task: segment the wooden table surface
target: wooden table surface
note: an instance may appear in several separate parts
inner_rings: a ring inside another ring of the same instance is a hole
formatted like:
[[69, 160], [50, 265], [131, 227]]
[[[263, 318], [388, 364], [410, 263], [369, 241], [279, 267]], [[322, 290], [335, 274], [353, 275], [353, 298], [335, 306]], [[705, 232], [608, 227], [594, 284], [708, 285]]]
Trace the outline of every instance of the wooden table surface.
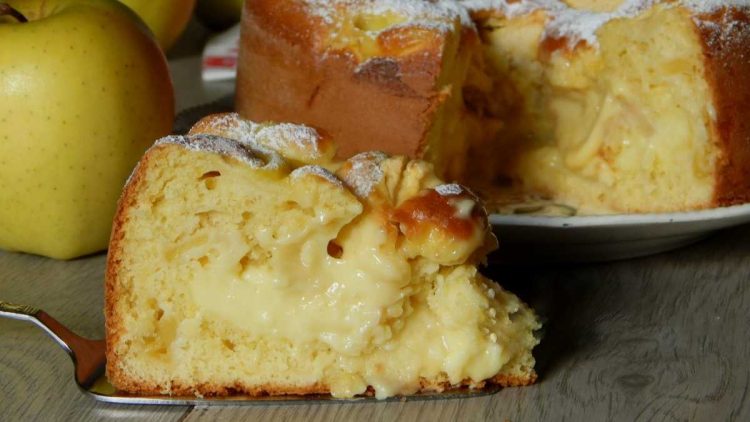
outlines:
[[[467, 399], [423, 402], [211, 408], [119, 406], [100, 404], [81, 394], [73, 384], [71, 360], [41, 330], [28, 323], [0, 319], [0, 420], [65, 420], [109, 417], [124, 420], [150, 418], [157, 420], [230, 420], [247, 419], [302, 420], [403, 419], [446, 420], [671, 420], [750, 420], [750, 402], [747, 395], [750, 378], [748, 331], [750, 324], [750, 226], [724, 231], [691, 247], [651, 257], [609, 263], [538, 267], [492, 267], [488, 270], [495, 278], [528, 301], [547, 320], [544, 338], [536, 353], [540, 378], [535, 386], [505, 389], [492, 396]], [[33, 256], [0, 252], [0, 299], [40, 307], [83, 336], [95, 338], [103, 336], [102, 291], [104, 255], [67, 262], [60, 262]]]
[[[535, 386], [505, 389], [491, 396], [437, 401], [242, 407], [149, 407], [100, 404], [80, 393], [73, 381], [72, 364], [66, 354], [39, 329], [28, 323], [0, 319], [0, 417], [1, 421], [114, 419], [121, 420], [308, 420], [417, 420], [574, 420], [704, 420], [709, 421], [750, 420], [750, 350], [748, 338], [750, 327], [750, 225], [721, 232], [691, 247], [650, 257], [610, 263], [520, 267], [492, 266], [487, 272], [530, 303], [546, 320], [545, 336], [536, 351], [540, 380]], [[0, 300], [40, 307], [83, 336], [97, 338], [103, 337], [103, 289], [104, 255], [63, 262], [28, 255], [0, 252]], [[218, 90], [204, 90], [196, 79], [199, 58], [186, 55], [171, 60], [178, 90], [178, 103], [182, 108], [218, 94]], [[180, 86], [200, 87], [189, 91]]]

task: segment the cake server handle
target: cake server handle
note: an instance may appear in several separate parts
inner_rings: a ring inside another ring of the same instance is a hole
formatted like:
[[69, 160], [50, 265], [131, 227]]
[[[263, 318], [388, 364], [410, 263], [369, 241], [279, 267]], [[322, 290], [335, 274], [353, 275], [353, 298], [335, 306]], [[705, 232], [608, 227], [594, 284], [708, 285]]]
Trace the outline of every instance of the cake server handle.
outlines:
[[31, 322], [41, 328], [61, 347], [68, 353], [74, 363], [76, 383], [85, 389], [101, 375], [105, 365], [105, 342], [101, 340], [92, 340], [84, 338], [76, 334], [60, 323], [45, 312], [37, 308], [26, 305], [19, 305], [6, 302], [0, 300], [0, 317]]

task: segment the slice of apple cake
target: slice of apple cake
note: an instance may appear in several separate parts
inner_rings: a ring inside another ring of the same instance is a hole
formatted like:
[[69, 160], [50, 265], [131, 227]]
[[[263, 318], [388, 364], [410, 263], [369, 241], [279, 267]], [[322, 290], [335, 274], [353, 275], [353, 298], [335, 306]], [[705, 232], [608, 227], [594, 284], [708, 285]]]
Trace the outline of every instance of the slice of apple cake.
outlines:
[[540, 325], [531, 308], [477, 272], [476, 266], [496, 244], [480, 201], [463, 186], [441, 183], [427, 162], [366, 152], [342, 162], [331, 160], [332, 144], [308, 127], [285, 124], [257, 124], [229, 115], [210, 117], [197, 125], [189, 135], [162, 138], [144, 157], [123, 192], [112, 234], [106, 278], [107, 375], [115, 387], [133, 393], [194, 394], [198, 395], [330, 393], [341, 398], [372, 392], [379, 398], [462, 386], [479, 387], [490, 381], [505, 386], [530, 384], [536, 379], [532, 349], [539, 341], [534, 334]]

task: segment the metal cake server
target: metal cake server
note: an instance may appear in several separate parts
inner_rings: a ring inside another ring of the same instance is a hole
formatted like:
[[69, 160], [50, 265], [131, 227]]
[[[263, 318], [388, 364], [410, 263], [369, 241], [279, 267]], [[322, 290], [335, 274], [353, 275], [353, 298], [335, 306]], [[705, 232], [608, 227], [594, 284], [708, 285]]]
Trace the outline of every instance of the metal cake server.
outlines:
[[[371, 402], [380, 401], [372, 397], [366, 396], [347, 399], [341, 399], [326, 395], [252, 396], [205, 397], [183, 396], [143, 396], [129, 394], [115, 389], [108, 381], [105, 374], [106, 360], [104, 340], [93, 340], [84, 338], [71, 331], [42, 310], [31, 306], [11, 304], [0, 300], [0, 317], [31, 322], [41, 328], [60, 346], [68, 353], [73, 362], [75, 370], [75, 381], [80, 390], [85, 394], [100, 402], [124, 404], [195, 405], [258, 405], [291, 404], [333, 403]], [[500, 390], [499, 386], [488, 384], [482, 389], [460, 389], [450, 390], [440, 393], [422, 393], [410, 396], [390, 398], [382, 401], [400, 401], [433, 400], [455, 398], [466, 398], [490, 395]]]

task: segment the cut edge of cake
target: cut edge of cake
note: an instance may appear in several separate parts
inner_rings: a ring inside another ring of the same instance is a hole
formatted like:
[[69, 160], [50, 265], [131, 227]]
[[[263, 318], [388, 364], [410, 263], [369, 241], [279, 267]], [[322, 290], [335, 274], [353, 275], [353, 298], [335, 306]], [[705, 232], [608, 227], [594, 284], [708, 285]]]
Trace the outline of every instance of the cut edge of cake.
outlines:
[[[347, 16], [336, 5], [346, 3], [349, 14], [366, 13], [370, 3], [361, 1], [336, 2], [332, 5], [310, 0], [295, 0], [296, 18], [307, 15], [325, 17], [309, 21], [303, 42], [314, 42], [314, 48], [303, 49], [275, 44], [279, 33], [265, 18], [270, 15], [277, 24], [288, 19], [284, 11], [247, 7], [239, 65], [238, 108], [241, 114], [257, 119], [285, 120], [291, 118], [332, 131], [336, 142], [344, 146], [345, 155], [364, 149], [389, 149], [396, 143], [400, 153], [433, 161], [442, 177], [467, 183], [492, 202], [493, 211], [527, 200], [568, 204], [582, 214], [596, 214], [686, 211], [747, 202], [750, 198], [750, 175], [743, 164], [750, 158], [750, 126], [740, 113], [750, 105], [750, 85], [744, 77], [750, 73], [750, 8], [746, 1], [638, 0], [612, 1], [601, 4], [586, 0], [478, 0], [437, 2], [437, 15], [423, 12], [429, 2], [416, 2], [412, 9], [399, 2], [392, 12], [403, 17], [391, 23], [384, 12], [368, 34], [376, 42], [383, 33], [403, 27], [423, 27], [442, 37], [443, 45], [421, 46], [425, 55], [434, 57], [422, 65], [444, 70], [456, 63], [467, 63], [461, 54], [482, 48], [470, 41], [485, 32], [481, 22], [494, 15], [511, 20], [536, 20], [528, 30], [537, 31], [538, 63], [576, 59], [601, 49], [600, 35], [611, 27], [640, 19], [658, 9], [663, 16], [685, 13], [685, 21], [693, 25], [692, 46], [701, 49], [696, 76], [702, 81], [694, 96], [704, 98], [715, 108], [714, 120], [691, 115], [690, 122], [707, 121], [694, 125], [707, 136], [687, 139], [681, 145], [699, 144], [691, 163], [683, 163], [681, 170], [664, 170], [657, 164], [640, 172], [653, 172], [659, 194], [651, 192], [650, 182], [621, 189], [613, 176], [620, 174], [616, 145], [607, 145], [596, 152], [603, 158], [586, 169], [562, 170], [571, 177], [526, 176], [523, 170], [513, 169], [515, 158], [495, 164], [489, 156], [515, 154], [507, 139], [496, 142], [496, 137], [507, 138], [508, 127], [514, 124], [518, 111], [496, 113], [506, 107], [493, 104], [493, 96], [502, 96], [493, 85], [503, 83], [485, 70], [489, 60], [476, 52], [469, 60], [469, 70], [452, 75], [448, 83], [434, 84], [434, 77], [443, 71], [432, 70], [429, 77], [415, 73], [432, 92], [432, 97], [445, 100], [420, 109], [430, 111], [423, 115], [401, 106], [401, 98], [389, 99], [392, 111], [398, 111], [398, 117], [359, 115], [355, 120], [350, 114], [358, 102], [388, 93], [388, 86], [379, 85], [404, 66], [396, 50], [383, 49], [377, 54], [370, 52], [366, 61], [392, 64], [373, 68], [367, 91], [335, 99], [336, 110], [318, 101], [315, 95], [328, 77], [356, 80], [353, 75], [361, 57], [355, 53], [347, 64], [331, 67], [328, 58], [342, 53], [346, 57], [347, 43], [328, 45], [325, 33], [342, 33], [341, 22], [347, 22]], [[310, 83], [295, 78], [280, 108], [278, 99], [257, 90], [259, 86], [273, 89], [276, 66], [281, 62], [292, 64], [301, 57], [321, 76]], [[353, 136], [342, 136], [338, 128], [351, 120], [362, 127], [362, 145], [349, 144]], [[392, 142], [402, 129], [414, 124], [437, 129], [433, 131], [411, 131], [406, 141]], [[374, 134], [369, 127], [386, 128], [390, 123], [399, 128], [393, 138]], [[524, 168], [555, 167], [545, 155], [528, 163]], [[678, 173], [695, 170], [698, 189], [690, 190], [691, 182]], [[462, 34], [458, 50], [452, 50], [446, 34]], [[440, 145], [458, 145], [457, 149], [440, 153]], [[446, 13], [456, 7], [470, 13], [468, 21], [460, 12]], [[467, 108], [457, 111], [450, 101], [464, 102]], [[544, 115], [546, 124], [567, 118]], [[542, 90], [555, 90], [555, 81], [544, 83]], [[582, 142], [582, 151], [572, 155], [586, 155], [590, 144]], [[534, 96], [520, 99], [525, 104], [534, 104]], [[655, 143], [673, 144], [672, 139], [657, 139]], [[258, 56], [265, 56], [262, 67], [256, 67]], [[353, 52], [360, 44], [352, 42], [347, 48]], [[544, 143], [554, 133], [534, 140]], [[592, 192], [578, 196], [574, 188]], [[691, 161], [690, 157], [678, 157], [676, 161]], [[297, 90], [307, 93], [295, 100]], [[585, 67], [582, 63], [572, 64], [573, 69]], [[571, 78], [572, 72], [554, 77]], [[504, 198], [495, 204], [493, 195]], [[455, 130], [443, 130], [441, 126], [452, 126]], [[657, 175], [663, 171], [671, 181]], [[305, 102], [308, 93], [315, 101]], [[661, 131], [668, 126], [657, 122]], [[254, 32], [264, 36], [253, 39]], [[661, 155], [650, 161], [664, 160]]]

